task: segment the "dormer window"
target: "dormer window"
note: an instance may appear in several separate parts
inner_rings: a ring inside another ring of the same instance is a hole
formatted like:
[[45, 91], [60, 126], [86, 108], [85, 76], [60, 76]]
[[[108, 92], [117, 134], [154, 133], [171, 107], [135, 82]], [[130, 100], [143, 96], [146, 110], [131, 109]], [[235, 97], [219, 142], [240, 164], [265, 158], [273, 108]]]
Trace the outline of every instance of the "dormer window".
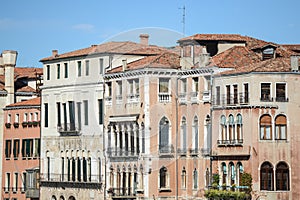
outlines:
[[266, 60], [268, 59], [275, 58], [275, 54], [276, 46], [270, 45], [268, 45], [262, 48], [262, 60]]

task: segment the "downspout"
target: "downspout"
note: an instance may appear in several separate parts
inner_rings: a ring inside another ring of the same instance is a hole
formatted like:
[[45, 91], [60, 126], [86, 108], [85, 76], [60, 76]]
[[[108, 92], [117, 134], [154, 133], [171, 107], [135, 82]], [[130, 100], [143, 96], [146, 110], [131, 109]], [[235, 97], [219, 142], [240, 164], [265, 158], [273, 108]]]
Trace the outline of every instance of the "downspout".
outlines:
[[213, 179], [212, 172], [212, 159], [213, 161], [212, 152], [212, 125], [213, 117], [212, 119], [213, 109], [213, 100], [212, 95], [213, 97], [212, 93], [213, 89], [213, 72], [214, 74], [213, 70], [211, 73], [210, 80], [210, 105], [211, 103], [210, 108], [210, 114], [209, 131], [209, 146], [210, 152], [209, 150], [210, 154], [210, 173], [209, 186], [212, 186]]
[[176, 89], [175, 102], [176, 122], [176, 135], [175, 140], [176, 138], [175, 149], [175, 159], [176, 165], [175, 165], [176, 181], [176, 195], [175, 199], [178, 200], [178, 157], [177, 153], [178, 145], [178, 82], [179, 78], [177, 76], [176, 79]]
[[[105, 131], [105, 79], [103, 78], [103, 93], [102, 100], [103, 98], [102, 103], [103, 101], [102, 105], [103, 119], [103, 124], [102, 128], [103, 134], [102, 132], [103, 136], [103, 148], [104, 162], [105, 166], [104, 164], [104, 199], [106, 199], [106, 193], [107, 177], [106, 179], [107, 173], [106, 175], [107, 171], [107, 166], [106, 161], [107, 163], [106, 155], [105, 136], [106, 138]], [[103, 77], [103, 75], [101, 76]]]

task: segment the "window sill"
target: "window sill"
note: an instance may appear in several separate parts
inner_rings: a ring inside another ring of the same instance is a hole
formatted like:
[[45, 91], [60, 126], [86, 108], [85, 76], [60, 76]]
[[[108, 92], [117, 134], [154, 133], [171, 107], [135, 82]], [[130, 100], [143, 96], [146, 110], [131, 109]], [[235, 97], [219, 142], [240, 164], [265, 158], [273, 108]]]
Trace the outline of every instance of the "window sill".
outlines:
[[171, 188], [159, 188], [159, 192], [171, 192]]

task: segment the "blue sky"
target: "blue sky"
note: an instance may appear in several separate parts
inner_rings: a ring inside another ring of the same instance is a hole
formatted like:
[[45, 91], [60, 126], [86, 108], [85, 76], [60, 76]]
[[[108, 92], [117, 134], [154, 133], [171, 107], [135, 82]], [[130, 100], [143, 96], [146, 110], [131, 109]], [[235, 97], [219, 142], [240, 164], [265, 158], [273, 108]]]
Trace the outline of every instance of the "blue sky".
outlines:
[[17, 66], [28, 67], [41, 67], [40, 59], [51, 55], [52, 49], [56, 49], [61, 53], [87, 47], [93, 44], [99, 44], [109, 40], [133, 40], [137, 42], [139, 33], [150, 32], [150, 43], [167, 46], [175, 45], [177, 40], [183, 36], [182, 7], [186, 7], [185, 20], [185, 36], [201, 33], [234, 33], [253, 37], [277, 43], [291, 43], [300, 44], [300, 20], [299, 14], [300, 0], [253, 0], [249, 1], [243, 0], [217, 0], [213, 1], [205, 0], [153, 0], [149, 1], [133, 0], [124, 1], [120, 0], [91, 0], [87, 1], [79, 0], [47, 0], [43, 1], [37, 0], [18, 1], [13, 0], [1, 2], [0, 23], [0, 50], [18, 50]]

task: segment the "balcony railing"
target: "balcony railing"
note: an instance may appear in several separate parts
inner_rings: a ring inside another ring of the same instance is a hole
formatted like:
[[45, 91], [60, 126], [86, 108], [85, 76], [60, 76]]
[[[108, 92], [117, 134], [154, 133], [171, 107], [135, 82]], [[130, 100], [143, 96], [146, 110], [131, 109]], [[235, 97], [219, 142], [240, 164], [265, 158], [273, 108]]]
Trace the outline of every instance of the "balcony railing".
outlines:
[[158, 94], [159, 102], [165, 103], [166, 102], [170, 102], [171, 100], [171, 94], [167, 93], [160, 93]]
[[62, 124], [58, 124], [57, 126], [57, 130], [61, 135], [62, 136], [76, 136], [80, 134], [80, 127], [78, 127], [78, 125], [74, 123], [66, 123]]
[[190, 93], [191, 97], [191, 102], [194, 103], [198, 103], [199, 99], [199, 97], [197, 96], [199, 96], [198, 92], [192, 92]]
[[159, 154], [163, 155], [164, 154], [170, 154], [174, 153], [174, 149], [173, 145], [159, 145]]
[[40, 174], [40, 180], [41, 186], [52, 187], [57, 187], [76, 188], [90, 188], [97, 189], [101, 188], [102, 183], [101, 178], [99, 175], [91, 175], [85, 174], [87, 175], [82, 174], [80, 179], [79, 181], [76, 173], [76, 175], [72, 174], [57, 174], [53, 173], [47, 174], [48, 173], [44, 173]]
[[262, 96], [260, 99], [261, 102], [273, 102], [273, 98], [269, 96]]
[[243, 104], [249, 104], [249, 94], [247, 93], [238, 93], [240, 94], [224, 95], [226, 94], [221, 95], [213, 96], [213, 105], [216, 106], [231, 106]]
[[211, 98], [210, 91], [204, 91], [202, 94], [202, 100], [205, 102], [210, 102], [211, 100]]
[[140, 101], [140, 95], [138, 94], [128, 94], [127, 97], [127, 102], [130, 103], [135, 103]]
[[276, 102], [287, 102], [290, 100], [288, 98], [284, 97], [277, 97], [275, 98]]
[[178, 154], [182, 156], [186, 156], [187, 154], [187, 148], [178, 148], [177, 151]]
[[190, 148], [189, 150], [190, 156], [198, 156], [199, 152], [199, 149], [197, 148]]
[[139, 153], [139, 149], [134, 148], [134, 149], [118, 149], [109, 147], [107, 150], [107, 153], [109, 157], [123, 157], [138, 156], [140, 152]]
[[137, 188], [135, 187], [122, 187], [120, 188], [110, 188], [108, 189], [108, 193], [112, 195], [113, 196], [119, 197], [124, 196], [128, 197], [133, 196], [133, 197], [136, 196], [137, 192]]
[[243, 139], [236, 139], [232, 140], [217, 140], [217, 142], [218, 146], [227, 145], [242, 145], [243, 143]]
[[186, 104], [187, 102], [187, 97], [186, 93], [182, 93], [178, 95], [179, 97], [179, 103], [182, 104]]
[[111, 96], [107, 96], [106, 98], [105, 96], [105, 105], [111, 106], [112, 104], [112, 97]]

